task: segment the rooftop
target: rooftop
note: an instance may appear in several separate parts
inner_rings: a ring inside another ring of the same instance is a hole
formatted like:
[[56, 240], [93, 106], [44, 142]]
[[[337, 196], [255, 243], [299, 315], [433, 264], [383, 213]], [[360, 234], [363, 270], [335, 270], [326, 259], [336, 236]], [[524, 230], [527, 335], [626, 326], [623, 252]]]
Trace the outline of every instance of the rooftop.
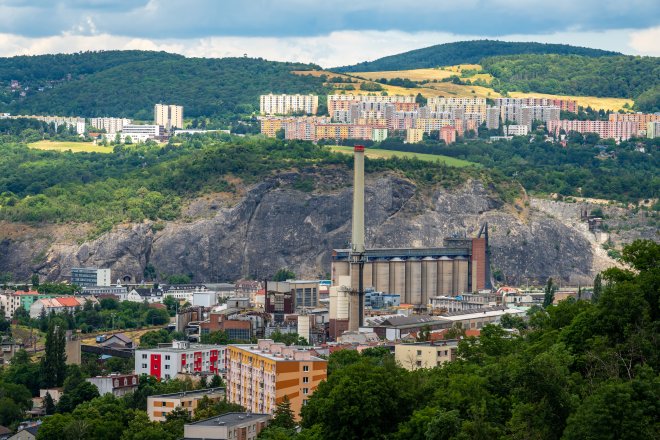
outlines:
[[176, 353], [181, 352], [185, 352], [195, 350], [221, 349], [226, 347], [222, 345], [212, 344], [188, 344], [190, 345], [179, 347], [174, 347], [170, 346], [166, 347], [150, 348], [139, 348], [138, 351], [159, 353], [162, 352], [172, 352]]
[[230, 426], [243, 423], [248, 420], [252, 418], [268, 418], [272, 417], [268, 414], [248, 413], [235, 412], [233, 413], [228, 413], [192, 423], [187, 425], [215, 426], [222, 424], [226, 426]]
[[225, 387], [219, 387], [217, 388], [209, 388], [197, 390], [179, 392], [166, 394], [154, 395], [149, 396], [149, 398], [170, 398], [193, 397], [200, 397], [217, 394], [225, 394]]
[[279, 362], [298, 362], [303, 361], [326, 362], [326, 360], [312, 355], [312, 347], [302, 346], [287, 346], [282, 343], [276, 343], [269, 339], [260, 339], [257, 344], [230, 344], [229, 347], [235, 347], [265, 358]]

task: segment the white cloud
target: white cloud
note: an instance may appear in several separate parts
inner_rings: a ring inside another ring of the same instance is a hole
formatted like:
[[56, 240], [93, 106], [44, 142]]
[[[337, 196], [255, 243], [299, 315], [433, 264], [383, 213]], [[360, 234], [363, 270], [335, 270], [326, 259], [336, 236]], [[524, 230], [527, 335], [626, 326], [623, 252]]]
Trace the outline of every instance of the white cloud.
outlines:
[[[53, 53], [68, 53], [91, 50], [133, 49], [160, 50], [196, 57], [219, 57], [238, 56], [261, 57], [269, 60], [311, 62], [327, 67], [352, 64], [431, 45], [487, 37], [472, 35], [459, 35], [441, 32], [423, 32], [411, 33], [400, 31], [337, 31], [324, 36], [301, 37], [215, 37], [188, 39], [156, 39], [125, 37], [101, 33], [97, 34], [92, 20], [86, 22], [88, 33], [84, 35], [70, 33], [47, 37], [24, 37], [12, 34], [0, 34], [0, 56]], [[642, 31], [632, 30], [618, 30], [603, 32], [567, 32], [544, 35], [510, 35], [497, 38], [510, 41], [533, 41], [555, 43], [566, 43], [643, 55], [659, 55], [659, 48], [655, 42], [660, 41], [660, 28], [653, 28]]]
[[630, 35], [630, 39], [629, 46], [639, 54], [654, 56], [660, 56], [660, 26], [652, 28], [633, 32]]

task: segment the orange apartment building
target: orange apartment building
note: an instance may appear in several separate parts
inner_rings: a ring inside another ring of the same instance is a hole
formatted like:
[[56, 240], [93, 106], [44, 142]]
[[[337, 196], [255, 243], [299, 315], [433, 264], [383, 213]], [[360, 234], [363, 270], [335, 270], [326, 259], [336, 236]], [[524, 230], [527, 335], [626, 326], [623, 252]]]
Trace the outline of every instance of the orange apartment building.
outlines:
[[609, 113], [609, 122], [633, 122], [637, 124], [637, 130], [642, 132], [646, 132], [648, 123], [653, 122], [660, 121], [660, 114], [631, 113], [622, 114], [620, 113]]
[[265, 338], [256, 344], [230, 344], [228, 348], [227, 401], [239, 404], [251, 412], [273, 414], [277, 405], [287, 396], [291, 403], [291, 409], [298, 419], [300, 411], [321, 381], [327, 378], [327, 361], [313, 355], [307, 347], [286, 346], [282, 343], [277, 343]]

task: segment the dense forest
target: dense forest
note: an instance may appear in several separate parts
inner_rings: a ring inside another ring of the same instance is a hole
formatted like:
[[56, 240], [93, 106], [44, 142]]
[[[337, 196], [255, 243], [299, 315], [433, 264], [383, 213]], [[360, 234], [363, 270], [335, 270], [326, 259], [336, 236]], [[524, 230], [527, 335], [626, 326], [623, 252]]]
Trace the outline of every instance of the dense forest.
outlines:
[[[4, 58], [0, 59], [0, 111], [15, 114], [45, 114], [90, 117], [104, 116], [125, 117], [147, 120], [153, 119], [153, 104], [160, 102], [184, 105], [184, 117], [196, 117], [200, 116], [219, 117], [236, 114], [249, 114], [259, 109], [258, 96], [265, 93], [324, 93], [323, 78], [295, 75], [292, 70], [308, 70], [317, 66], [307, 64], [274, 62], [250, 58], [228, 58], [220, 59], [190, 58], [158, 52], [128, 51], [105, 52], [88, 52], [71, 55], [53, 55]], [[21, 97], [19, 91], [9, 92], [10, 80], [19, 80], [26, 96]]]
[[580, 55], [588, 57], [600, 57], [620, 54], [614, 52], [562, 44], [549, 44], [529, 42], [508, 42], [492, 40], [475, 40], [441, 44], [381, 58], [373, 61], [360, 63], [350, 66], [337, 67], [331, 70], [342, 72], [355, 72], [399, 70], [429, 68], [461, 64], [472, 64], [479, 63], [483, 58], [501, 55], [536, 54], [551, 54]]
[[539, 54], [527, 54], [521, 55], [486, 58], [481, 61], [483, 68], [496, 78], [491, 85], [498, 91], [516, 91], [588, 96], [636, 98], [655, 89], [655, 98], [647, 97], [642, 103], [645, 111], [653, 111], [658, 108], [660, 96], [658, 89], [660, 85], [660, 58], [656, 57], [611, 56], [605, 57], [592, 57], [575, 55]]
[[[169, 220], [179, 217], [182, 199], [210, 192], [234, 192], [236, 188], [229, 177], [237, 178], [245, 184], [250, 184], [281, 171], [304, 168], [321, 172], [324, 167], [338, 165], [351, 167], [351, 158], [309, 142], [266, 139], [261, 137], [239, 138], [224, 134], [175, 138], [164, 147], [153, 143], [133, 145], [118, 145], [109, 153], [63, 153], [31, 149], [20, 143], [20, 136], [0, 137], [0, 219], [33, 222], [64, 222], [69, 221], [96, 222], [103, 230], [120, 221], [140, 221], [146, 218]], [[367, 170], [374, 171], [390, 169], [400, 172], [420, 183], [440, 183], [449, 186], [459, 183], [470, 173], [480, 171], [454, 168], [413, 160], [380, 160], [368, 161]], [[299, 185], [302, 190], [313, 190], [307, 185]]]
[[[419, 144], [406, 144], [401, 140], [393, 137], [382, 142], [378, 148], [412, 152], [444, 155], [482, 164], [488, 169], [519, 181], [528, 192], [544, 194], [555, 193], [566, 196], [583, 196], [630, 202], [660, 197], [660, 139], [643, 139], [623, 142], [616, 147], [611, 140], [600, 140], [596, 134], [583, 135], [573, 132], [568, 137], [568, 148], [548, 142], [541, 136], [533, 138], [531, 142], [525, 137], [517, 137], [510, 141], [488, 142], [484, 140], [476, 140], [448, 145], [437, 141], [427, 140]], [[638, 142], [645, 145], [645, 154], [636, 150]], [[612, 153], [608, 156], [600, 155], [601, 151]]]

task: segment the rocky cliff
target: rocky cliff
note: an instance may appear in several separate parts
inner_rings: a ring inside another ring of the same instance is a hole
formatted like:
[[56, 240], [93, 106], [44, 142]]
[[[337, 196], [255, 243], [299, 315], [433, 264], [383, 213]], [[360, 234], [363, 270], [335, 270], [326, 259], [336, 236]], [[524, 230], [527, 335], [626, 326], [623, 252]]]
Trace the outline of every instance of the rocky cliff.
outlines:
[[[265, 278], [286, 266], [301, 276], [325, 277], [330, 270], [330, 253], [332, 248], [345, 247], [350, 239], [351, 201], [350, 175], [346, 171], [334, 170], [322, 178], [296, 173], [283, 174], [246, 189], [243, 196], [233, 199], [214, 194], [190, 203], [184, 220], [155, 225], [150, 223], [120, 225], [95, 240], [85, 241], [89, 229], [83, 225], [48, 225], [39, 227], [0, 223], [0, 272], [11, 272], [17, 280], [26, 279], [35, 271], [49, 279], [67, 278], [73, 266], [111, 267], [115, 278], [127, 276], [139, 281], [147, 264], [153, 265], [160, 274], [193, 274], [194, 280], [205, 281], [235, 280], [241, 277]], [[367, 247], [442, 246], [444, 237], [456, 234], [474, 235], [484, 221], [489, 223], [493, 270], [509, 282], [544, 282], [549, 276], [569, 282], [589, 283], [597, 270], [613, 263], [584, 232], [549, 214], [547, 209], [529, 208], [529, 201], [522, 199], [515, 205], [508, 205], [479, 181], [470, 181], [452, 189], [418, 187], [410, 181], [393, 174], [368, 176], [366, 191]], [[298, 191], [296, 183], [303, 179], [317, 178], [313, 192]]]

